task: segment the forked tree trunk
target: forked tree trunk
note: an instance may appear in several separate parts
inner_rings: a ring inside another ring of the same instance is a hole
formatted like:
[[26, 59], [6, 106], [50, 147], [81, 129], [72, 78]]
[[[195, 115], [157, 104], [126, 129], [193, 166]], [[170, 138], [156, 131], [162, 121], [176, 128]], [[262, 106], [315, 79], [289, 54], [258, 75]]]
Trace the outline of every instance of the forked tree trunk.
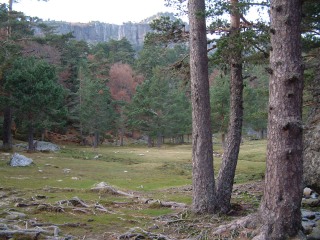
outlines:
[[271, 0], [271, 42], [272, 50], [270, 60], [271, 73], [269, 89], [270, 89], [269, 102], [268, 129], [267, 164], [264, 192], [264, 196], [261, 204], [260, 213], [264, 228], [257, 239], [284, 239], [295, 236], [301, 228], [301, 210], [300, 212], [302, 189], [302, 171], [303, 167], [302, 160], [302, 117], [303, 65], [301, 55], [301, 32], [300, 28], [301, 20], [301, 0]]
[[229, 212], [231, 208], [231, 203], [230, 203], [235, 173], [241, 141], [241, 137], [243, 114], [243, 88], [242, 65], [242, 60], [241, 56], [242, 52], [242, 48], [238, 42], [240, 42], [239, 38], [240, 28], [240, 15], [238, 7], [238, 0], [229, 0], [232, 8], [231, 15], [231, 33], [229, 41], [230, 54], [229, 58], [231, 75], [230, 82], [230, 117], [228, 130], [221, 167], [218, 175], [216, 188], [217, 198], [217, 211], [221, 211], [223, 214]]
[[188, 8], [189, 12], [190, 34], [190, 61], [191, 83], [192, 118], [192, 138], [193, 184], [193, 195], [192, 210], [196, 213], [210, 213], [214, 212], [215, 198], [213, 160], [212, 135], [210, 117], [210, 102], [209, 91], [208, 70], [207, 45], [205, 15], [205, 0], [189, 0]]

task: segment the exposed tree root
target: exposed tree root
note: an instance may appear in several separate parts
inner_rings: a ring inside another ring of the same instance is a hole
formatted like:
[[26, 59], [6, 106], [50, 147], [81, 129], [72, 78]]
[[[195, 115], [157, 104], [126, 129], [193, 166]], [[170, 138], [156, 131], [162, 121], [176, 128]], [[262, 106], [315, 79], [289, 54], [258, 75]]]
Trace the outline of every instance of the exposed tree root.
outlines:
[[139, 227], [136, 227], [131, 229], [127, 232], [126, 233], [119, 236], [118, 239], [150, 239], [165, 240], [169, 240], [172, 239], [162, 234], [158, 234], [150, 232], [144, 230]]
[[237, 219], [227, 224], [223, 225], [221, 225], [214, 230], [211, 234], [214, 235], [220, 235], [226, 232], [227, 232], [238, 229], [249, 229], [253, 230], [257, 228], [257, 222], [258, 224], [257, 218], [257, 214], [255, 213], [256, 214], [251, 214], [247, 216]]

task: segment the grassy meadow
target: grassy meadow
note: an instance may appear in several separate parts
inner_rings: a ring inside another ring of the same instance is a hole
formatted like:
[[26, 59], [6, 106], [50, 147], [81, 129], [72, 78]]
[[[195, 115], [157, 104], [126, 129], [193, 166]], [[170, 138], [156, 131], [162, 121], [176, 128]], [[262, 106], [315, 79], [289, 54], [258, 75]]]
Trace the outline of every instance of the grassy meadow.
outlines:
[[[177, 210], [160, 206], [156, 204], [144, 204], [126, 196], [111, 194], [107, 192], [90, 190], [94, 185], [101, 182], [105, 182], [117, 189], [147, 199], [159, 199], [163, 201], [172, 201], [191, 205], [192, 198], [190, 188], [192, 178], [191, 145], [184, 145], [165, 145], [160, 148], [148, 148], [144, 146], [131, 146], [119, 147], [103, 146], [96, 149], [85, 147], [66, 145], [58, 153], [28, 153], [17, 149], [17, 152], [33, 159], [34, 165], [27, 167], [10, 167], [8, 163], [11, 156], [6, 153], [0, 153], [0, 200], [0, 213], [6, 209], [13, 208], [17, 211], [26, 213], [29, 219], [35, 218], [39, 221], [58, 224], [67, 223], [79, 223], [82, 227], [72, 227], [68, 226], [62, 227], [62, 232], [84, 239], [84, 236], [91, 236], [91, 239], [100, 239], [94, 236], [103, 236], [101, 239], [116, 239], [115, 235], [126, 232], [129, 228], [136, 227], [147, 228], [159, 217], [165, 215], [176, 214]], [[265, 171], [265, 162], [266, 140], [257, 141], [245, 141], [241, 148], [235, 180], [236, 185], [262, 179]], [[42, 201], [51, 206], [56, 206], [58, 201], [71, 199], [76, 196], [88, 204], [99, 203], [111, 212], [109, 213], [93, 212], [89, 214], [66, 211], [61, 212], [47, 209], [43, 211], [33, 207], [16, 208], [16, 203], [35, 201]], [[221, 158], [214, 157], [215, 172], [217, 173], [221, 162]], [[214, 147], [214, 151], [222, 154], [221, 146], [217, 143]], [[164, 231], [161, 227], [158, 231]]]

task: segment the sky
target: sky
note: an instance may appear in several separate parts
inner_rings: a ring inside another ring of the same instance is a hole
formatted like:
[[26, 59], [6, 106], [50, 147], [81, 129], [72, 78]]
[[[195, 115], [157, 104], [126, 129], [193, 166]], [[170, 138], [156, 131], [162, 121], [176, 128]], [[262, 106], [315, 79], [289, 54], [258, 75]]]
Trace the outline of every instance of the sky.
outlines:
[[[50, 0], [47, 2], [35, 0], [19, 0], [18, 3], [14, 3], [13, 10], [20, 11], [29, 16], [36, 16], [45, 20], [52, 20], [72, 22], [79, 22], [84, 23], [92, 21], [98, 21], [107, 23], [120, 24], [124, 22], [138, 22], [159, 12], [173, 12], [174, 10], [165, 6], [165, 0], [88, 0]], [[8, 3], [8, 0], [0, 0], [0, 3]]]

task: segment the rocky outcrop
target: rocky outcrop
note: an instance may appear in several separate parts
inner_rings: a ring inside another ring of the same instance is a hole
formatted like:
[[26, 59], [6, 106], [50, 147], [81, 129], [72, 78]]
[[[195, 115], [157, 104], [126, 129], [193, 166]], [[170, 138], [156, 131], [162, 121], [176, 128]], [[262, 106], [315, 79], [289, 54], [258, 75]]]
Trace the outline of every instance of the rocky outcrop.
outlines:
[[[172, 20], [177, 20], [173, 13], [165, 12], [160, 12], [144, 20], [139, 23], [127, 22], [120, 25], [114, 24], [104, 23], [96, 21], [88, 23], [74, 23], [58, 21], [46, 21], [45, 24], [56, 28], [56, 34], [62, 34], [73, 33], [76, 40], [83, 40], [91, 44], [95, 44], [101, 42], [107, 42], [111, 40], [120, 40], [125, 37], [133, 46], [137, 50], [141, 49], [143, 45], [144, 39], [147, 33], [151, 31], [150, 23], [155, 19], [159, 18], [162, 16], [168, 17]], [[35, 29], [35, 34], [41, 35], [41, 29]]]
[[314, 80], [311, 92], [313, 96], [313, 106], [309, 115], [304, 132], [304, 185], [310, 187], [316, 191], [320, 193], [320, 140], [319, 142], [320, 136], [320, 87], [319, 89], [320, 83], [320, 64], [317, 71], [318, 73]]
[[[49, 152], [55, 152], [60, 150], [60, 147], [57, 145], [50, 142], [40, 141], [34, 141], [34, 146], [36, 151]], [[26, 150], [28, 149], [28, 145], [24, 143], [20, 143], [15, 145], [15, 147], [16, 147]]]
[[106, 42], [112, 39], [115, 40], [120, 40], [125, 37], [136, 49], [142, 47], [144, 40], [146, 34], [151, 31], [149, 24], [145, 23], [133, 23], [129, 22], [121, 25], [111, 24], [99, 22], [81, 23], [75, 23], [63, 22], [51, 21], [45, 23], [49, 25], [56, 27], [56, 33], [61, 34], [66, 34], [72, 32], [76, 40], [83, 40], [91, 44], [95, 44], [99, 42]]
[[31, 165], [33, 162], [33, 160], [22, 155], [15, 153], [12, 157], [10, 161], [9, 165], [15, 167], [22, 167]]

